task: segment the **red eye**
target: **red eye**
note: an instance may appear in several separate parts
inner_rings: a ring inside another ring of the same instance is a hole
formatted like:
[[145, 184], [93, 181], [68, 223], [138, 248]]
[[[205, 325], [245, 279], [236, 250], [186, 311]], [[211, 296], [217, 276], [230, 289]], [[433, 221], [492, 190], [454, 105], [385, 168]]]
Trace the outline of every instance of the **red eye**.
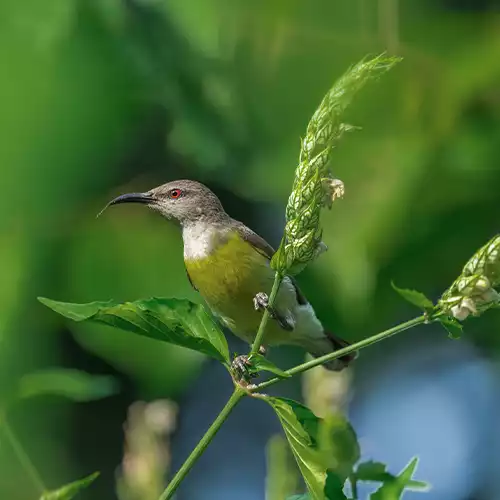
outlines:
[[173, 199], [175, 199], [179, 198], [182, 194], [182, 190], [175, 188], [177, 189], [172, 189], [169, 193], [169, 197]]

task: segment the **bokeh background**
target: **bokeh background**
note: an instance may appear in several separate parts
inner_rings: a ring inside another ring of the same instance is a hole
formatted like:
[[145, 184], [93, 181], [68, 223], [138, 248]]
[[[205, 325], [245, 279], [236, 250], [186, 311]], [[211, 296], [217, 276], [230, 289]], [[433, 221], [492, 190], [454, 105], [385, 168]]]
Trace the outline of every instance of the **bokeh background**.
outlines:
[[[163, 430], [163, 461], [175, 470], [228, 398], [232, 384], [222, 368], [195, 353], [108, 328], [68, 323], [35, 300], [39, 294], [63, 301], [130, 300], [148, 296], [176, 296], [199, 300], [186, 279], [178, 230], [140, 206], [123, 206], [94, 217], [109, 199], [124, 192], [145, 190], [175, 178], [191, 178], [207, 183], [221, 198], [227, 210], [277, 245], [299, 150], [299, 139], [313, 110], [336, 77], [365, 54], [386, 51], [404, 56], [404, 62], [359, 96], [346, 117], [363, 130], [347, 136], [333, 156], [333, 172], [346, 184], [346, 196], [323, 219], [328, 251], [299, 277], [300, 284], [325, 324], [348, 339], [356, 341], [417, 314], [392, 291], [390, 282], [422, 290], [434, 299], [452, 282], [469, 256], [499, 230], [500, 176], [500, 10], [498, 0], [263, 0], [225, 2], [218, 0], [1, 0], [0, 5], [0, 266], [0, 389], [6, 395], [21, 375], [39, 368], [61, 366], [117, 376], [121, 389], [117, 395], [97, 402], [75, 404], [54, 396], [21, 402], [9, 411], [9, 421], [47, 484], [54, 487], [100, 469], [102, 477], [80, 498], [98, 500], [127, 497], [124, 474], [141, 481], [148, 473], [144, 463], [122, 458], [148, 441], [130, 437], [130, 427], [140, 430], [145, 402], [150, 421]], [[500, 497], [500, 378], [498, 370], [500, 315], [494, 311], [467, 323], [464, 339], [452, 342], [437, 326], [416, 329], [365, 350], [350, 373], [328, 384], [331, 398], [348, 412], [363, 447], [363, 457], [385, 461], [396, 474], [414, 454], [422, 457], [416, 478], [432, 482], [431, 493], [407, 493], [406, 499], [492, 500]], [[179, 491], [178, 500], [263, 500], [266, 481], [266, 443], [280, 430], [272, 412], [254, 400], [241, 403]], [[0, 442], [0, 499], [27, 500], [36, 498], [36, 490], [3, 438]], [[275, 387], [276, 393], [308, 400], [319, 385], [295, 379]], [[271, 354], [282, 367], [303, 361], [303, 352], [281, 347]], [[230, 349], [242, 353], [246, 347], [231, 338]]]

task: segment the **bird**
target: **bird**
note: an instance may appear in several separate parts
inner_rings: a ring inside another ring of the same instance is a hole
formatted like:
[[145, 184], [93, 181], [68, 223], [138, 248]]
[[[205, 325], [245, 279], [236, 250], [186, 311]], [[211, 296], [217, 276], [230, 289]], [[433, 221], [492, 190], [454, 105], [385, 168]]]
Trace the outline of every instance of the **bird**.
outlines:
[[[182, 232], [184, 265], [191, 286], [200, 294], [215, 317], [235, 335], [250, 344], [254, 341], [262, 316], [262, 310], [268, 308], [271, 319], [266, 328], [260, 352], [266, 354], [268, 346], [281, 345], [292, 345], [301, 347], [314, 357], [319, 357], [345, 347], [350, 344], [323, 327], [313, 308], [299, 288], [295, 279], [289, 275], [283, 278], [273, 305], [269, 307], [269, 295], [274, 281], [275, 273], [270, 264], [274, 250], [268, 242], [241, 222], [232, 218], [224, 209], [219, 199], [205, 184], [192, 180], [175, 180], [159, 186], [148, 191], [123, 194], [110, 201], [103, 211], [110, 206], [126, 203], [136, 203], [143, 204], [179, 226]], [[327, 370], [339, 371], [348, 366], [358, 355], [355, 351], [323, 364]], [[243, 367], [248, 361], [247, 356], [239, 356], [235, 366]]]

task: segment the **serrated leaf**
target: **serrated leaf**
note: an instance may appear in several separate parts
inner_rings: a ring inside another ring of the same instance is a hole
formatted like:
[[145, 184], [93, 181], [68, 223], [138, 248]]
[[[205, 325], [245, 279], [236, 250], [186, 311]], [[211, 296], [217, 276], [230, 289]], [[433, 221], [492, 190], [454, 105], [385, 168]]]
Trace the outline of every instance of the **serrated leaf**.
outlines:
[[395, 291], [405, 299], [405, 300], [419, 308], [425, 311], [431, 311], [434, 307], [432, 301], [426, 297], [423, 293], [415, 290], [407, 289], [402, 289], [398, 287], [392, 282], [391, 284]]
[[[292, 406], [289, 401], [281, 398], [266, 397], [262, 398], [271, 405], [275, 411], [281, 423], [290, 446], [308, 489], [311, 496], [311, 500], [324, 500], [324, 496], [323, 492], [326, 479], [326, 468], [323, 463], [321, 454], [317, 448], [315, 440], [306, 429], [317, 429], [319, 419], [306, 408], [298, 404]], [[298, 414], [293, 410], [298, 410]]]
[[428, 490], [429, 487], [427, 483], [413, 480], [412, 478], [418, 463], [418, 458], [414, 457], [408, 464], [400, 474], [385, 481], [383, 485], [375, 492], [370, 497], [371, 500], [400, 500], [402, 495], [405, 490]]
[[[324, 422], [313, 414], [307, 407], [295, 401], [283, 398], [267, 397], [261, 397], [273, 407], [282, 425], [291, 448], [309, 491], [311, 500], [323, 500], [328, 468], [333, 470], [328, 473], [337, 475], [338, 470], [345, 472], [344, 457], [353, 457], [358, 455], [357, 441], [353, 432], [356, 450], [346, 450], [349, 446], [349, 439], [345, 438], [344, 433], [351, 432], [345, 424], [345, 420], [341, 421], [342, 425], [329, 427], [334, 446], [326, 447], [322, 446]], [[344, 478], [340, 477], [337, 481], [341, 482]], [[330, 485], [332, 493], [334, 487]], [[337, 496], [331, 498], [342, 498]]]
[[86, 488], [92, 484], [99, 475], [99, 472], [96, 472], [84, 478], [66, 485], [56, 490], [43, 493], [39, 500], [70, 500], [76, 496], [80, 491]]
[[265, 371], [270, 372], [276, 375], [281, 378], [288, 378], [292, 376], [276, 366], [276, 365], [260, 354], [253, 354], [249, 356], [248, 360], [251, 364], [249, 371], [252, 373], [256, 373], [260, 371]]
[[[328, 471], [324, 489], [324, 500], [348, 500], [343, 491], [343, 485], [338, 476]], [[289, 497], [285, 500], [311, 500], [314, 498], [308, 493], [304, 494], [300, 494]]]
[[17, 394], [18, 398], [26, 398], [43, 395], [56, 395], [65, 397], [74, 401], [81, 402], [90, 401], [104, 398], [109, 396], [118, 392], [118, 382], [114, 377], [108, 376], [101, 376], [91, 375], [79, 370], [59, 368], [42, 370], [24, 375], [19, 379]]
[[211, 317], [205, 310], [203, 306], [184, 299], [154, 298], [122, 303], [112, 301], [104, 302], [94, 302], [86, 304], [76, 304], [60, 302], [40, 297], [39, 301], [59, 314], [78, 322], [88, 321], [106, 324], [150, 338], [192, 349], [212, 357], [222, 362], [229, 363], [229, 353], [227, 343], [223, 333]]
[[324, 490], [325, 500], [346, 500], [347, 498], [343, 491], [343, 484], [339, 477], [335, 474], [328, 470]]
[[345, 481], [352, 473], [354, 465], [360, 459], [360, 450], [355, 431], [343, 414], [338, 413], [329, 415], [320, 421], [319, 429], [319, 444], [323, 457], [329, 468], [341, 481]]
[[448, 333], [448, 337], [452, 339], [459, 339], [463, 332], [463, 327], [461, 323], [457, 320], [453, 318], [449, 317], [439, 317], [439, 321]]
[[384, 482], [384, 481], [393, 479], [395, 477], [391, 474], [386, 471], [386, 465], [382, 463], [371, 461], [369, 461], [359, 464], [354, 475], [357, 480], [362, 481]]

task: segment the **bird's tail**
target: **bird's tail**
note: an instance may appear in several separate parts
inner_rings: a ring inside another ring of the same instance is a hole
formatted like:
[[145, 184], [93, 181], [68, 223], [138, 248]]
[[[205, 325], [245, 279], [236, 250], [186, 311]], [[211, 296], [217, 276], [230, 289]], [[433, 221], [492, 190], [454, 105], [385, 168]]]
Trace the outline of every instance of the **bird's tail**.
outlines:
[[[319, 343], [314, 350], [309, 350], [310, 354], [315, 357], [319, 357], [341, 349], [350, 345], [350, 343], [337, 336], [330, 332], [325, 330], [324, 332], [325, 336], [325, 341], [321, 343], [321, 347]], [[327, 369], [333, 371], [340, 371], [347, 367], [353, 361], [357, 358], [359, 352], [355, 351], [350, 353], [322, 365]]]

